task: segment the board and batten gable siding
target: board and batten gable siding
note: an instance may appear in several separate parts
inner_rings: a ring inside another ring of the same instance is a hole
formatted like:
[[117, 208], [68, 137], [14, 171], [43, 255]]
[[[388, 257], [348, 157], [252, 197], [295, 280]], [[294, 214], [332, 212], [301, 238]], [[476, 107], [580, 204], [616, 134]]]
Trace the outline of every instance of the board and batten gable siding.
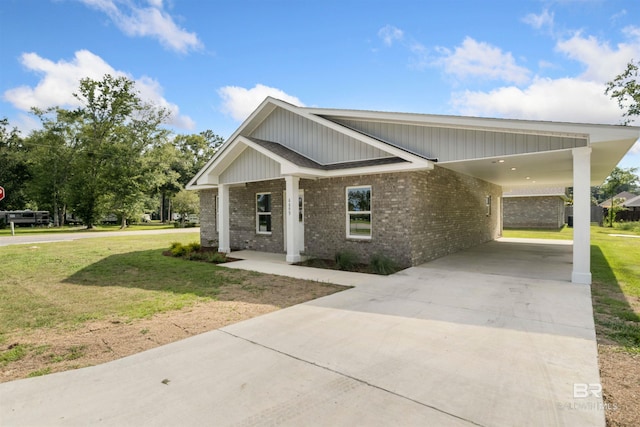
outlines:
[[251, 137], [279, 143], [321, 164], [331, 164], [345, 162], [392, 157], [390, 154], [362, 142], [356, 139], [315, 122], [307, 118], [277, 107], [251, 134]]
[[219, 183], [226, 184], [241, 183], [255, 181], [267, 180], [280, 177], [280, 165], [275, 161], [251, 148], [246, 148], [235, 160], [231, 165], [220, 174], [219, 179]]
[[430, 126], [425, 126], [344, 119], [330, 119], [337, 123], [398, 146], [425, 157], [432, 158], [438, 158], [439, 162], [455, 161], [557, 150], [586, 146], [587, 142], [585, 138], [568, 137], [544, 135], [532, 135], [521, 133], [505, 133], [481, 130], [458, 129]]

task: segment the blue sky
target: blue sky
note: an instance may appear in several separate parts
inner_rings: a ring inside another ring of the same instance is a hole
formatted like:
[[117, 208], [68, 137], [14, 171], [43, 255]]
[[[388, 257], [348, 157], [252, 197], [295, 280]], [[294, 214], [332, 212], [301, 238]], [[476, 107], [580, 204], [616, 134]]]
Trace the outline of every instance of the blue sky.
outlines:
[[[26, 133], [38, 126], [28, 108], [53, 106], [74, 107], [72, 94], [83, 76], [98, 79], [106, 73], [125, 75], [136, 81], [142, 97], [172, 111], [171, 127], [178, 133], [195, 133], [209, 128], [226, 139], [268, 94], [298, 105], [321, 107], [617, 124], [621, 122], [621, 109], [604, 95], [605, 83], [623, 71], [630, 59], [640, 60], [640, 0], [451, 0], [447, 1], [309, 0], [202, 1], [193, 0], [0, 0], [0, 114]], [[640, 166], [640, 143], [622, 161], [621, 167]]]

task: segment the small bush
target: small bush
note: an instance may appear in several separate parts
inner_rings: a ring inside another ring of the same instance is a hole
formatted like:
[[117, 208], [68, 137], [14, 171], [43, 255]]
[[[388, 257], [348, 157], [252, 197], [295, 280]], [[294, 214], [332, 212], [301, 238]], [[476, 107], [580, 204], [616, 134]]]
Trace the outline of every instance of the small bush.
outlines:
[[187, 250], [190, 252], [196, 252], [200, 250], [201, 248], [201, 244], [197, 242], [192, 242], [187, 245]]
[[336, 264], [340, 270], [353, 270], [357, 263], [357, 255], [353, 252], [346, 250], [336, 252], [335, 259]]
[[210, 258], [210, 262], [215, 263], [222, 263], [227, 262], [227, 259], [226, 254], [219, 252], [212, 252]]
[[171, 254], [175, 257], [181, 257], [186, 255], [188, 251], [186, 247], [179, 243], [175, 244], [172, 244], [170, 250]]
[[387, 275], [395, 273], [397, 271], [397, 267], [394, 261], [386, 256], [382, 254], [373, 254], [370, 259], [370, 263], [371, 267], [376, 274]]

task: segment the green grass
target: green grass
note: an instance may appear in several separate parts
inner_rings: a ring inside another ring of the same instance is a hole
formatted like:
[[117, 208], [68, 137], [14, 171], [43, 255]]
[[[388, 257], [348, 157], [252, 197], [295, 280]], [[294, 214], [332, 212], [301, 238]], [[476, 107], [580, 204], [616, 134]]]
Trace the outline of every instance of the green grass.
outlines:
[[[632, 223], [615, 224], [614, 228], [591, 226], [591, 266], [593, 281], [591, 288], [595, 321], [599, 337], [616, 344], [624, 351], [640, 353], [640, 261], [640, 238], [612, 236], [609, 234], [640, 235], [640, 226]], [[565, 228], [559, 231], [539, 230], [504, 230], [503, 237], [572, 239], [572, 229]]]
[[[124, 321], [148, 317], [161, 312], [180, 309], [200, 301], [215, 300], [225, 284], [242, 282], [242, 275], [210, 264], [191, 262], [161, 255], [172, 242], [188, 243], [197, 239], [198, 233], [194, 233], [115, 237], [96, 239], [81, 239], [76, 241], [0, 247], [3, 274], [0, 280], [0, 343], [7, 343], [6, 334], [16, 331], [26, 331], [44, 327], [74, 328], [89, 320], [117, 318]], [[17, 357], [3, 352], [3, 357]]]

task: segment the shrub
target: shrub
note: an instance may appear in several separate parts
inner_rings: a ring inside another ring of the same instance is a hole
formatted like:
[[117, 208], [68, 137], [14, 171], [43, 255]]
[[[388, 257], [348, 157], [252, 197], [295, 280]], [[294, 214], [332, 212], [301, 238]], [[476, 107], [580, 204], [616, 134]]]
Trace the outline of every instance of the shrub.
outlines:
[[209, 261], [213, 263], [222, 263], [227, 262], [227, 259], [226, 254], [219, 252], [212, 252], [211, 254], [210, 252], [210, 257]]
[[196, 252], [200, 250], [201, 248], [201, 244], [197, 242], [192, 242], [187, 245], [187, 250], [190, 252]]
[[181, 257], [186, 255], [188, 251], [187, 252], [187, 248], [180, 243], [173, 243], [170, 250], [172, 255], [175, 257]]
[[336, 252], [335, 259], [336, 264], [340, 270], [353, 270], [357, 263], [357, 258], [356, 254], [352, 252], [347, 250]]
[[388, 275], [396, 272], [397, 268], [394, 261], [388, 257], [382, 254], [373, 254], [370, 259], [370, 264], [373, 270], [377, 274]]

